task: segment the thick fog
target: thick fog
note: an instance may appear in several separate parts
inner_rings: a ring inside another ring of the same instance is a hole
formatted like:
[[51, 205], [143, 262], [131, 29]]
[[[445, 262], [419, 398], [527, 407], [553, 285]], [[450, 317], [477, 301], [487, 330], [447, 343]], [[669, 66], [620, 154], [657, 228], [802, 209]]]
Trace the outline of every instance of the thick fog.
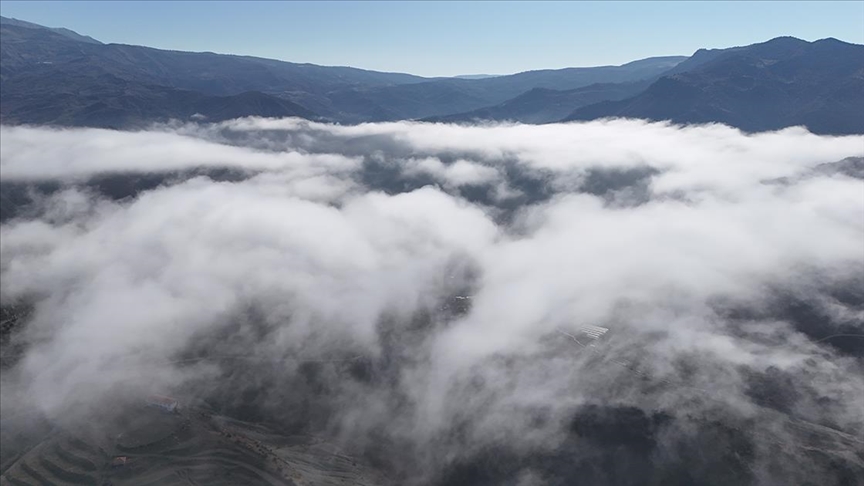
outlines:
[[[466, 126], [404, 122], [350, 126], [249, 118], [217, 124], [170, 124], [136, 132], [3, 126], [0, 135], [3, 222], [0, 228], [1, 304], [33, 308], [26, 325], [12, 333], [6, 353], [20, 353], [3, 375], [3, 411], [33, 406], [53, 420], [85, 420], [107, 403], [155, 392], [204, 399], [225, 413], [328, 436], [385, 469], [402, 484], [575, 484], [682, 484], [842, 484], [864, 476], [864, 136], [822, 137], [800, 128], [750, 135], [722, 125], [683, 126], [613, 119], [579, 124]], [[586, 325], [610, 330], [597, 340], [584, 331]]]

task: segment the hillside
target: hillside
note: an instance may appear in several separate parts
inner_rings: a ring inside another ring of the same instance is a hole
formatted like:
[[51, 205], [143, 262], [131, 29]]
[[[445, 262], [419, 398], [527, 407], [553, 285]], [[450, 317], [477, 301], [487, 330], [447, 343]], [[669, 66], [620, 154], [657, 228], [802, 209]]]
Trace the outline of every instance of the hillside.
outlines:
[[87, 43], [98, 44], [102, 44], [101, 42], [91, 37], [78, 34], [77, 32], [64, 28], [54, 28], [46, 27], [36, 24], [12, 18], [0, 17], [0, 25], [7, 25], [35, 29], [46, 29], [74, 40]]
[[758, 44], [724, 50], [700, 51], [674, 69], [672, 74], [662, 77], [640, 94], [624, 100], [603, 102], [577, 109], [564, 120], [590, 120], [607, 117], [625, 117], [688, 123], [720, 122], [749, 131], [764, 131], [802, 124], [815, 133], [830, 134], [864, 133], [864, 46], [828, 39], [811, 42], [785, 37]]
[[[258, 100], [266, 100], [278, 106], [269, 111], [256, 102], [248, 106], [241, 100], [235, 100], [231, 112], [238, 115], [295, 116], [320, 116], [334, 121], [355, 122], [420, 118], [464, 112], [500, 103], [534, 89], [571, 90], [598, 83], [630, 82], [658, 76], [685, 58], [679, 57], [651, 58], [617, 66], [533, 71], [481, 79], [426, 78], [400, 73], [386, 73], [346, 67], [331, 67], [206, 52], [181, 52], [118, 44], [104, 44], [66, 29], [52, 29], [4, 17], [0, 30], [0, 77], [4, 82], [1, 116], [8, 122], [31, 123], [84, 124], [98, 126], [115, 126], [117, 121], [185, 116], [188, 111], [165, 104], [165, 98], [181, 97], [183, 106], [200, 102], [201, 97], [228, 97], [256, 91]], [[47, 103], [44, 93], [63, 93]], [[130, 87], [121, 93], [116, 88], [118, 82]], [[99, 117], [105, 106], [109, 107], [105, 120]], [[291, 104], [281, 105], [272, 98], [284, 99]]]
[[[85, 124], [89, 126], [112, 126], [117, 119], [162, 118], [186, 115], [188, 105], [200, 105], [191, 114], [212, 105], [228, 104], [233, 108], [223, 112], [241, 116], [253, 115], [276, 116], [315, 116], [316, 110], [308, 109], [308, 105], [320, 106], [325, 112], [329, 104], [325, 95], [328, 91], [356, 85], [380, 85], [421, 80], [412, 75], [373, 72], [359, 69], [298, 64], [249, 57], [159, 50], [145, 47], [114, 44], [93, 44], [51, 29], [22, 26], [5, 18], [0, 28], [0, 76], [4, 84], [1, 113], [4, 120], [25, 123]], [[91, 115], [107, 106], [113, 108], [105, 119]], [[291, 100], [292, 96], [306, 101], [302, 107]], [[52, 111], [57, 116], [46, 116], [46, 111]], [[50, 102], [45, 100], [46, 93], [51, 95]]]
[[[262, 426], [214, 414], [205, 406], [183, 403], [184, 408], [172, 414], [148, 408], [143, 400], [137, 404], [123, 404], [121, 412], [106, 412], [99, 424], [86, 428], [67, 428], [55, 423], [53, 432], [32, 440], [33, 446], [13, 457], [0, 473], [0, 485], [40, 484], [123, 485], [135, 486], [148, 484], [173, 485], [203, 484], [220, 485], [254, 484], [280, 486], [311, 484], [334, 486], [348, 483], [359, 486], [384, 486], [391, 483], [380, 473], [357, 458], [345, 455], [338, 447], [313, 436], [280, 434]], [[17, 444], [11, 442], [3, 445], [12, 448]]]
[[54, 124], [68, 126], [86, 126], [108, 128], [133, 128], [152, 122], [174, 119], [187, 120], [199, 114], [209, 121], [220, 121], [245, 116], [284, 117], [297, 116], [312, 119], [318, 117], [315, 113], [293, 102], [253, 91], [227, 96], [210, 96], [192, 91], [132, 82], [109, 74], [91, 76], [58, 72], [50, 66], [42, 67], [5, 81], [0, 120], [5, 123]]

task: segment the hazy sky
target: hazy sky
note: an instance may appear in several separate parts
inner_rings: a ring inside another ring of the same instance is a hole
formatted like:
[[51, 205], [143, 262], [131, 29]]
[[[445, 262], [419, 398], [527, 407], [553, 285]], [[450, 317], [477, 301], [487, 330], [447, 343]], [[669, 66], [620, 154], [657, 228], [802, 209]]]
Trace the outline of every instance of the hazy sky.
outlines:
[[370, 69], [407, 72], [427, 76], [481, 73], [510, 73], [533, 69], [618, 64], [654, 55], [688, 55], [700, 47], [724, 47], [750, 44], [786, 34], [810, 41], [831, 36], [849, 42], [864, 43], [864, 1], [818, 2], [645, 2], [450, 2], [392, 1], [370, 2], [218, 2], [50, 1], [24, 2], [4, 0], [0, 9], [3, 15], [55, 27], [63, 26], [106, 42], [137, 44], [169, 49], [243, 54], [328, 65], [348, 65]]

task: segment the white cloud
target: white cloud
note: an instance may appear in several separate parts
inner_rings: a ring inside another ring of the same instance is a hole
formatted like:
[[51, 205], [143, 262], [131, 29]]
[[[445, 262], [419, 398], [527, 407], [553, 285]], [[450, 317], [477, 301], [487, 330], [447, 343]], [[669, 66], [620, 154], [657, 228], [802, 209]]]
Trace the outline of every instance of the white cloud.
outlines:
[[[864, 154], [864, 137], [819, 137], [797, 129], [748, 136], [725, 126], [684, 127], [624, 120], [544, 126], [494, 125], [472, 127], [411, 123], [334, 126], [298, 120], [241, 119], [209, 126], [161, 126], [142, 132], [2, 127], [2, 182], [42, 179], [73, 181], [110, 172], [139, 173], [223, 166], [256, 173], [234, 182], [215, 182], [206, 177], [178, 180], [115, 203], [73, 187], [48, 198], [42, 216], [7, 221], [0, 230], [2, 299], [35, 298], [37, 312], [28, 332], [40, 338], [17, 368], [35, 403], [51, 414], [60, 414], [83, 396], [110, 395], [119, 383], [168, 388], [191, 383], [210, 372], [167, 364], [182, 352], [224, 329], [251, 302], [260, 308], [266, 331], [235, 352], [269, 356], [324, 356], [337, 351], [382, 358], [389, 384], [369, 385], [335, 377], [334, 423], [354, 440], [386, 423], [394, 440], [410, 442], [434, 464], [447, 463], [456, 452], [507, 441], [523, 448], [551, 447], [561, 439], [561, 424], [578, 405], [592, 399], [695, 413], [715, 402], [741, 413], [761, 413], [746, 395], [742, 366], [761, 371], [771, 366], [810, 378], [793, 385], [831, 396], [832, 407], [817, 407], [802, 398], [795, 413], [815, 421], [827, 416], [852, 432], [864, 431], [864, 379], [854, 373], [861, 363], [797, 331], [781, 315], [758, 316], [779, 290], [809, 294], [837, 315], [857, 317], [855, 308], [829, 295], [829, 284], [848, 285], [864, 268], [864, 180], [810, 171], [817, 165]], [[621, 207], [579, 189], [592, 171], [648, 167], [646, 200]], [[529, 191], [528, 176], [550, 194], [501, 221], [497, 208], [468, 202], [459, 191], [466, 185]], [[384, 191], [363, 179], [364, 157], [387, 163], [400, 181], [428, 174], [441, 186]], [[576, 332], [584, 324], [608, 325], [611, 337], [601, 350], [586, 352], [556, 331]], [[719, 300], [755, 309], [747, 324], [729, 320], [715, 308]], [[679, 386], [644, 392], [623, 360], [662, 383], [673, 379]], [[449, 297], [472, 293], [470, 313], [454, 317], [439, 309]], [[465, 443], [446, 435], [453, 425], [466, 421]], [[535, 410], [550, 415], [545, 426], [530, 425]], [[424, 448], [431, 443], [448, 451], [440, 457]]]

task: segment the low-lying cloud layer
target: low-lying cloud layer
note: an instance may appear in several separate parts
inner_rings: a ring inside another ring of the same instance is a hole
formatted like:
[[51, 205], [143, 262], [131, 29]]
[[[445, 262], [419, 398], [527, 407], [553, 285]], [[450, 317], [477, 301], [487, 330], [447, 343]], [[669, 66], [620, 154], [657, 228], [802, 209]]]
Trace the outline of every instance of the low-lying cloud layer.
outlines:
[[[166, 125], [139, 132], [21, 127], [0, 128], [4, 217], [0, 238], [3, 304], [32, 303], [33, 317], [11, 340], [25, 352], [3, 378], [10, 409], [21, 399], [53, 418], [84, 416], [96, 403], [155, 390], [196, 394], [260, 418], [337, 437], [347, 448], [368, 455], [406, 484], [572, 484], [577, 477], [594, 484], [671, 484], [689, 479], [700, 484], [838, 483], [860, 479], [864, 461], [864, 182], [861, 178], [864, 137], [819, 137], [797, 128], [751, 136], [721, 125], [684, 127], [627, 120], [537, 126], [395, 123], [337, 126], [298, 120], [241, 119], [213, 125]], [[593, 344], [580, 330], [587, 324], [611, 329]], [[801, 442], [820, 433], [824, 450]]]

